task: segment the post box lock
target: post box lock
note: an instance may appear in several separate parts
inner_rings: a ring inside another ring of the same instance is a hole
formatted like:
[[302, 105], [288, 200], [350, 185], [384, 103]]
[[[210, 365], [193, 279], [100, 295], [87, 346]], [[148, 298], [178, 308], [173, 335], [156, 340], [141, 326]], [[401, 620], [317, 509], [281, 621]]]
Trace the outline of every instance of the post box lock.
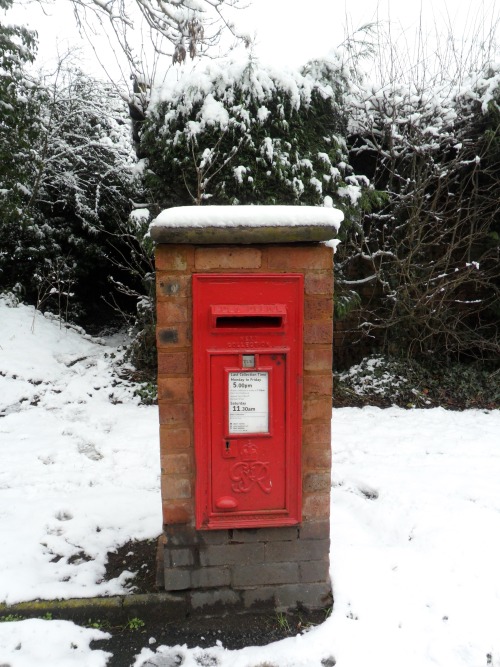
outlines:
[[223, 439], [223, 447], [222, 454], [223, 458], [235, 458], [237, 455], [237, 445], [234, 441], [232, 442], [228, 439]]
[[293, 525], [301, 520], [300, 434], [301, 430], [302, 394], [303, 275], [297, 274], [194, 274], [193, 279], [193, 339], [196, 478], [196, 520], [198, 528], [227, 528]]

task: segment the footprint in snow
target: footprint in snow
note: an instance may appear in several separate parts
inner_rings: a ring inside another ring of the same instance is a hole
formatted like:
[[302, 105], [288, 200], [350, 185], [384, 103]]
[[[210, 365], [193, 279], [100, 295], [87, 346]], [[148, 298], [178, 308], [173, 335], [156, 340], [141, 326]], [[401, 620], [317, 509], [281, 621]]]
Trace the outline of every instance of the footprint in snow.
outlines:
[[103, 455], [98, 451], [93, 443], [80, 443], [78, 446], [78, 453], [82, 454], [91, 460], [98, 461], [102, 459]]

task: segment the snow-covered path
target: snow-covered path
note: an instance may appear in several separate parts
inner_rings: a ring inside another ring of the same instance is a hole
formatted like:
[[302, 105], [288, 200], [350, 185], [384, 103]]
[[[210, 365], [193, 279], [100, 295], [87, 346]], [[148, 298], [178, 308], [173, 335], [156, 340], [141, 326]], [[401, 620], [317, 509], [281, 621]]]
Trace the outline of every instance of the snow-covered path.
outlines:
[[[211, 664], [221, 667], [318, 667], [335, 664], [339, 667], [500, 667], [500, 412], [347, 408], [333, 411], [332, 528], [331, 571], [335, 597], [334, 611], [324, 623], [304, 634], [268, 646], [229, 651], [224, 648], [144, 647], [135, 667], [176, 664], [180, 655], [183, 667]], [[122, 591], [123, 580], [100, 584], [106, 551], [133, 538], [155, 537], [161, 527], [156, 409], [138, 405], [126, 383], [117, 385], [109, 362], [114, 351], [37, 314], [32, 334], [33, 310], [24, 307], [10, 308], [0, 299], [0, 544], [0, 600], [11, 602], [36, 598], [89, 596]], [[99, 631], [60, 621], [34, 620], [0, 624], [0, 662], [15, 667], [99, 667], [106, 665], [106, 654], [88, 647]]]

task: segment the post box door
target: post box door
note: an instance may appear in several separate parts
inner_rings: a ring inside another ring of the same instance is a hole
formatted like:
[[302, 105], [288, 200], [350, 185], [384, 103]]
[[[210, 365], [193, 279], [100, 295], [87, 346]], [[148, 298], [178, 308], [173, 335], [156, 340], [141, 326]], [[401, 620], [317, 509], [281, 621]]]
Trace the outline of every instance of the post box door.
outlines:
[[[211, 356], [211, 380], [212, 384], [211, 401], [212, 424], [211, 487], [211, 508], [213, 513], [236, 511], [240, 513], [257, 512], [272, 513], [286, 510], [285, 398], [286, 354], [267, 353], [247, 355], [238, 354], [216, 355]], [[250, 358], [254, 367], [244, 367], [244, 360]]]
[[196, 485], [196, 524], [198, 528], [213, 529], [296, 525], [301, 519], [301, 455], [303, 276], [299, 274], [193, 274], [193, 354]]

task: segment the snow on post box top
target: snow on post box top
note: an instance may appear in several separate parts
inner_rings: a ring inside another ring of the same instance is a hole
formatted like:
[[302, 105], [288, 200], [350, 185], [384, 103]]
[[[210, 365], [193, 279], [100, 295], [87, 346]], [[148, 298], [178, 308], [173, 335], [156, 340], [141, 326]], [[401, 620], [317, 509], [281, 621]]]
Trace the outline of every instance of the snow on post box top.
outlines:
[[331, 207], [268, 205], [215, 206], [193, 206], [175, 207], [162, 211], [150, 226], [150, 235], [157, 244], [239, 244], [313, 242], [328, 241], [335, 237], [343, 218], [343, 212]]

